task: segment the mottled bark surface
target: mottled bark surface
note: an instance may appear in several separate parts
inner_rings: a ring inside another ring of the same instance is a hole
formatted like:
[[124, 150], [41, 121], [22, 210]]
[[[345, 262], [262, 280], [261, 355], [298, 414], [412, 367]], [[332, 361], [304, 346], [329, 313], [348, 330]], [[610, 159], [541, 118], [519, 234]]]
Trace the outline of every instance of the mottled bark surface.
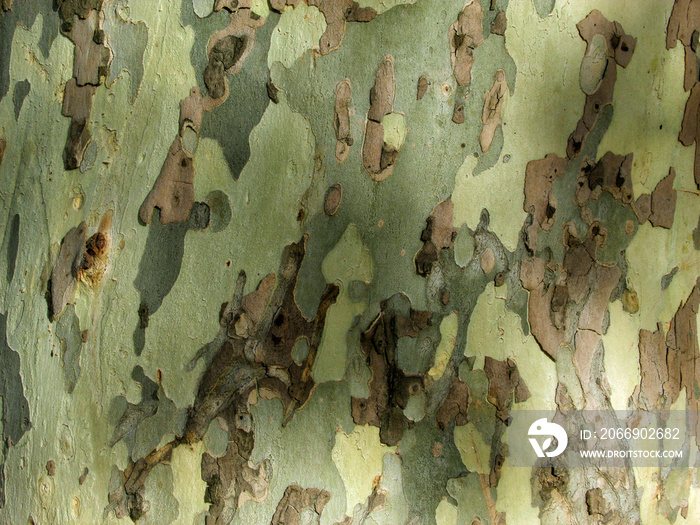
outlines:
[[[58, 1], [0, 2], [0, 345], [0, 523], [315, 524], [344, 525], [694, 523], [700, 513], [696, 462], [700, 412], [698, 160], [700, 1], [552, 0], [385, 1], [307, 0]], [[683, 410], [686, 428], [678, 444], [690, 460], [662, 468], [574, 466], [559, 459], [518, 468], [508, 441], [518, 412], [541, 409], [558, 424], [581, 424], [581, 410], [603, 410], [605, 425], [619, 425], [614, 410]]]

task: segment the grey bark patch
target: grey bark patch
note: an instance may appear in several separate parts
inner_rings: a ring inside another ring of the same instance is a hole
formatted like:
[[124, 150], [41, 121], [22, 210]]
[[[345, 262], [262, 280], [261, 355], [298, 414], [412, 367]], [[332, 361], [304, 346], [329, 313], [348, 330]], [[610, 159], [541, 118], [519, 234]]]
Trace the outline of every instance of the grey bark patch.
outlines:
[[8, 286], [12, 281], [14, 275], [19, 242], [20, 220], [19, 214], [15, 214], [9, 229], [9, 235], [7, 247], [7, 280]]
[[4, 12], [0, 18], [0, 56], [4, 58], [0, 63], [0, 100], [6, 95], [10, 86], [10, 76], [9, 71], [11, 51], [15, 28], [19, 25], [25, 28], [31, 28], [38, 14], [42, 15], [43, 19], [42, 30], [38, 45], [44, 57], [48, 57], [51, 46], [58, 33], [59, 23], [58, 15], [52, 8], [52, 2], [16, 2], [13, 6], [11, 11]]
[[[25, 398], [20, 370], [20, 356], [8, 344], [6, 331], [7, 327], [5, 315], [0, 314], [0, 402], [2, 402], [2, 435], [3, 459], [10, 445], [18, 443], [25, 433], [31, 428], [30, 415], [27, 399]], [[5, 500], [4, 481], [4, 463], [0, 463], [0, 509], [4, 506]]]
[[76, 385], [79, 378], [81, 369], [80, 364], [80, 358], [82, 347], [82, 341], [79, 322], [73, 305], [68, 305], [65, 311], [56, 324], [56, 335], [60, 340], [63, 369], [67, 392], [72, 393]]
[[86, 234], [86, 227], [83, 221], [76, 227], [70, 229], [63, 239], [56, 263], [51, 276], [51, 283], [50, 287], [51, 293], [50, 310], [50, 316], [52, 320], [56, 319], [61, 313], [66, 305], [71, 299], [76, 283], [76, 272], [77, 266], [80, 262], [82, 254], [85, 248]]
[[300, 364], [304, 363], [308, 356], [310, 351], [308, 339], [306, 338], [299, 338], [295, 344], [292, 353], [292, 357], [296, 364]]
[[495, 166], [499, 159], [504, 143], [504, 137], [502, 128], [499, 124], [495, 131], [494, 136], [488, 151], [486, 153], [479, 156], [479, 160], [477, 165], [473, 171], [473, 175], [475, 176]]
[[[454, 424], [450, 424], [448, 431], [439, 430], [434, 423], [426, 418], [415, 425], [413, 429], [407, 431], [399, 445], [399, 452], [403, 462], [404, 492], [411, 508], [410, 518], [417, 519], [416, 523], [435, 525], [435, 511], [440, 501], [446, 497], [452, 504], [457, 503], [447, 491], [447, 483], [449, 479], [458, 477], [467, 473], [454, 442], [453, 433]], [[436, 444], [442, 445], [442, 453], [437, 457], [426, 453], [426, 444]]]
[[13, 97], [14, 111], [15, 115], [15, 119], [18, 120], [23, 104], [23, 103], [31, 88], [31, 85], [28, 80], [25, 79], [16, 83], [14, 88]]
[[97, 145], [94, 139], [92, 139], [87, 146], [83, 155], [83, 157], [79, 167], [80, 172], [84, 173], [93, 167], [97, 156]]
[[368, 284], [363, 281], [353, 280], [348, 285], [348, 295], [352, 302], [358, 302], [363, 301], [368, 299], [368, 290], [369, 292]]
[[535, 5], [536, 10], [540, 18], [544, 18], [548, 16], [552, 11], [556, 3], [556, 0], [533, 0]]
[[662, 277], [661, 282], [661, 288], [662, 290], [666, 290], [669, 286], [670, 285], [673, 278], [679, 270], [679, 266], [675, 266], [671, 271]]
[[284, 525], [293, 523], [306, 524], [310, 525], [320, 523], [320, 518], [326, 503], [331, 499], [331, 494], [326, 490], [315, 488], [303, 488], [297, 485], [290, 485], [285, 490], [284, 495], [278, 504], [275, 513], [272, 518], [271, 525]]
[[[229, 95], [225, 102], [212, 111], [204, 113], [200, 133], [202, 138], [213, 138], [219, 142], [234, 179], [237, 180], [250, 155], [249, 136], [254, 127], [258, 124], [270, 101], [267, 91], [267, 85], [269, 78], [269, 70], [267, 66], [267, 58], [272, 32], [280, 16], [271, 12], [268, 22], [255, 32], [255, 42], [251, 53], [242, 65], [241, 71], [228, 79]], [[195, 19], [200, 23], [194, 26], [199, 33], [199, 25], [219, 17], [212, 16], [204, 20]], [[206, 52], [206, 40], [201, 44], [196, 40], [194, 45], [204, 45], [204, 52]], [[193, 65], [197, 68], [197, 63], [193, 61]]]
[[[168, 224], [164, 225], [160, 223], [160, 210], [157, 211], [150, 225], [145, 247], [141, 260], [138, 273], [134, 281], [134, 285], [140, 294], [140, 311], [145, 307], [149, 317], [153, 315], [158, 309], [176, 281], [180, 272], [184, 250], [184, 237], [188, 230], [204, 229], [208, 225], [210, 211], [207, 205], [195, 202], [192, 208], [189, 219], [185, 222]], [[134, 333], [134, 342], [136, 354], [140, 355], [145, 345], [144, 324], [141, 317]]]
[[205, 203], [201, 203], [195, 202], [190, 213], [189, 222], [191, 229], [202, 230], [209, 226], [210, 218], [210, 207]]
[[408, 337], [403, 337], [398, 339], [396, 347], [396, 362], [398, 367], [407, 374], [425, 374], [433, 363], [435, 351], [440, 340], [439, 322], [436, 318], [432, 325], [422, 330], [416, 338]]
[[223, 231], [229, 225], [232, 215], [230, 200], [228, 196], [222, 191], [218, 190], [214, 190], [207, 195], [205, 202], [209, 207], [210, 213], [210, 225], [212, 232], [216, 232]]
[[128, 403], [123, 397], [117, 398], [113, 404], [113, 410], [118, 410], [118, 407], [124, 407], [122, 413], [117, 422], [111, 439], [108, 444], [111, 447], [124, 438], [131, 452], [133, 450], [135, 433], [140, 423], [145, 419], [154, 415], [158, 408], [158, 385], [147, 377], [140, 366], [136, 366], [132, 372], [132, 379], [141, 384], [142, 400], [137, 404]]
[[112, 61], [106, 85], [110, 88], [123, 70], [128, 71], [130, 84], [129, 93], [129, 102], [133, 104], [135, 100], [143, 78], [144, 70], [143, 58], [148, 41], [148, 29], [143, 21], [135, 22], [122, 20], [117, 13], [118, 5], [108, 7], [105, 11], [105, 32], [109, 37], [109, 43], [112, 50]]
[[72, 19], [74, 15], [76, 15], [81, 18], [86, 18], [91, 10], [102, 10], [103, 0], [56, 0], [55, 5], [62, 20], [67, 20]]

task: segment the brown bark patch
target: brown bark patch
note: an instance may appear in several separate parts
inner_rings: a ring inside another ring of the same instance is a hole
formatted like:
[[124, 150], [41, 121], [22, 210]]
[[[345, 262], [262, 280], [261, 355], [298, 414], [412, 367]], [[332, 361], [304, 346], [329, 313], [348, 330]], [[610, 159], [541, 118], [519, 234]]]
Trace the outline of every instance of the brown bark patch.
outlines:
[[339, 48], [344, 38], [346, 31], [346, 22], [368, 22], [374, 19], [376, 12], [373, 8], [367, 7], [361, 8], [358, 3], [352, 0], [309, 0], [308, 5], [317, 7], [324, 17], [326, 21], [327, 27], [319, 42], [319, 51], [321, 55], [325, 55]]
[[419, 275], [426, 276], [431, 272], [433, 264], [439, 259], [439, 254], [442, 249], [449, 249], [453, 248], [457, 229], [453, 227], [453, 205], [452, 200], [448, 199], [436, 205], [426, 221], [426, 226], [421, 235], [421, 240], [424, 244], [420, 251], [415, 255], [415, 262], [416, 270]]
[[671, 167], [668, 175], [657, 184], [651, 195], [651, 213], [649, 217], [650, 223], [654, 226], [670, 229], [672, 226], [675, 212], [677, 193], [673, 188], [673, 184], [675, 179], [675, 170]]
[[522, 402], [528, 399], [531, 395], [530, 391], [520, 376], [515, 362], [509, 358], [503, 361], [498, 361], [486, 355], [484, 365], [484, 370], [489, 382], [489, 386], [487, 400], [496, 407], [496, 416], [501, 420], [507, 422], [509, 409], [513, 402]]
[[393, 172], [394, 166], [398, 156], [398, 150], [384, 141], [384, 129], [381, 123], [385, 116], [393, 112], [396, 88], [394, 73], [394, 58], [390, 55], [386, 55], [378, 67], [375, 77], [375, 82], [370, 92], [370, 105], [367, 117], [364, 142], [362, 150], [363, 166], [375, 182], [385, 181]]
[[427, 91], [429, 86], [429, 83], [425, 76], [421, 76], [418, 81], [417, 86], [417, 100], [421, 100]]
[[588, 46], [582, 62], [580, 77], [583, 91], [587, 94], [583, 115], [573, 133], [568, 138], [567, 155], [570, 159], [578, 156], [604, 107], [611, 104], [617, 73], [617, 66], [625, 67], [629, 64], [636, 45], [636, 38], [626, 34], [619, 22], [610, 22], [597, 10], [593, 10], [586, 18], [577, 24], [579, 34]]
[[334, 128], [336, 136], [336, 159], [341, 164], [348, 156], [350, 149], [354, 142], [351, 132], [350, 125], [349, 105], [352, 97], [352, 90], [350, 80], [346, 78], [336, 84], [334, 112]]
[[56, 319], [62, 312], [64, 308], [71, 299], [77, 280], [77, 272], [85, 245], [86, 235], [86, 224], [82, 222], [76, 227], [71, 228], [65, 236], [62, 241], [57, 260], [51, 275], [51, 301], [52, 319]]
[[452, 70], [458, 85], [465, 86], [471, 84], [471, 73], [474, 63], [474, 49], [483, 43], [484, 39], [483, 32], [483, 11], [479, 1], [468, 0], [459, 14], [456, 21], [449, 27], [448, 34]]
[[[302, 522], [302, 513], [306, 514], [311, 513], [316, 516], [314, 523], [318, 523], [321, 515], [325, 506], [331, 498], [331, 494], [323, 489], [313, 488], [309, 488], [305, 489], [298, 485], [291, 485], [286, 488], [283, 496], [278, 505], [269, 525], [300, 525]], [[307, 515], [303, 523], [307, 523], [308, 516]]]
[[501, 122], [501, 113], [503, 106], [504, 98], [508, 88], [504, 70], [498, 69], [494, 75], [494, 81], [492, 86], [484, 96], [484, 103], [481, 116], [482, 128], [479, 138], [480, 146], [483, 153], [488, 152], [494, 137], [497, 128]]

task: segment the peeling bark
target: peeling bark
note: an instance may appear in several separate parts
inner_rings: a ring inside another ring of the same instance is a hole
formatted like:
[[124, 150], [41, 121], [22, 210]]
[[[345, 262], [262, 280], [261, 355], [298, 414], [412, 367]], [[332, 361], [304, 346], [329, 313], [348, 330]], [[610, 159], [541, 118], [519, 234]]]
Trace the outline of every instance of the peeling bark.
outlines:
[[423, 376], [407, 374], [396, 365], [396, 344], [400, 337], [417, 337], [420, 331], [428, 327], [432, 316], [431, 312], [410, 310], [409, 316], [403, 316], [394, 312], [386, 301], [383, 301], [380, 313], [372, 322], [367, 330], [362, 333], [360, 344], [372, 373], [372, 378], [369, 386], [370, 392], [368, 398], [352, 398], [352, 417], [356, 424], [361, 425], [369, 424], [379, 428], [381, 442], [392, 447], [400, 441], [408, 423], [403, 411], [410, 397], [417, 395], [424, 390]]
[[290, 485], [285, 490], [284, 496], [280, 501], [269, 525], [295, 525], [316, 523], [320, 523], [320, 517], [326, 504], [330, 500], [331, 496], [328, 492], [322, 489], [312, 488], [304, 489], [297, 485]]
[[[237, 508], [250, 498], [258, 502], [265, 497], [270, 471], [269, 465], [250, 466], [249, 461], [254, 435], [247, 405], [249, 393], [256, 388], [271, 390], [280, 398], [285, 408], [285, 423], [297, 408], [303, 407], [313, 391], [314, 382], [310, 375], [329, 306], [335, 301], [339, 291], [337, 285], [328, 285], [314, 320], [306, 320], [296, 306], [294, 292], [299, 270], [305, 255], [307, 236], [298, 243], [288, 245], [283, 252], [279, 271], [266, 277], [254, 292], [243, 296], [246, 278], [245, 273], [240, 273], [232, 300], [222, 306], [220, 314], [221, 331], [215, 340], [195, 355], [194, 363], [208, 352], [213, 354], [206, 370], [200, 381], [195, 401], [190, 410], [181, 435], [137, 461], [123, 474], [124, 482], [107, 511], [120, 506], [127, 509], [132, 518], [148, 511], [143, 499], [145, 481], [153, 468], [163, 461], [168, 461], [174, 449], [183, 443], [192, 444], [202, 440], [212, 420], [220, 415], [227, 421], [230, 437], [229, 447], [224, 457], [216, 459], [209, 455], [202, 457], [202, 477], [209, 485], [210, 515], [215, 523], [230, 523]], [[310, 352], [300, 366], [291, 358], [294, 342], [303, 335], [310, 339]], [[285, 370], [290, 383], [281, 382], [277, 376], [281, 369]]]
[[62, 22], [61, 32], [75, 44], [73, 71], [73, 77], [67, 82], [64, 94], [62, 115], [72, 118], [63, 156], [65, 170], [72, 170], [80, 167], [84, 153], [91, 138], [88, 126], [92, 107], [92, 99], [96, 89], [108, 74], [111, 60], [111, 52], [105, 41], [105, 36], [102, 27], [102, 0], [93, 0], [89, 2], [83, 2], [63, 0], [58, 5]]
[[[636, 38], [626, 34], [619, 22], [609, 22], [599, 10], [594, 10], [577, 25], [580, 36], [587, 44], [587, 50], [581, 65], [581, 85], [586, 97], [583, 115], [573, 133], [568, 138], [567, 155], [570, 160], [579, 155], [603, 108], [612, 103], [613, 91], [617, 76], [617, 66], [626, 67], [629, 63], [636, 47]], [[598, 65], [604, 60], [604, 68]]]
[[479, 138], [482, 153], [488, 152], [494, 137], [497, 128], [501, 122], [501, 113], [506, 92], [508, 88], [504, 71], [500, 68], [494, 75], [494, 82], [491, 88], [484, 96], [484, 103], [481, 117], [482, 129]]
[[453, 73], [459, 86], [465, 86], [471, 84], [471, 73], [474, 63], [474, 49], [483, 43], [484, 39], [482, 25], [483, 13], [480, 1], [468, 0], [458, 16], [457, 21], [450, 26], [448, 35]]
[[350, 124], [349, 105], [351, 101], [352, 91], [350, 80], [346, 78], [336, 85], [334, 115], [334, 127], [337, 141], [336, 146], [336, 159], [341, 164], [347, 157], [354, 142], [350, 128]]
[[326, 22], [326, 29], [319, 41], [319, 51], [321, 55], [326, 55], [339, 48], [345, 36], [347, 22], [368, 22], [374, 19], [376, 15], [376, 11], [372, 8], [368, 7], [360, 7], [358, 3], [352, 0], [310, 0], [308, 5], [313, 6], [318, 8], [325, 18]]
[[394, 60], [391, 55], [387, 55], [378, 67], [374, 85], [370, 92], [370, 106], [367, 116], [364, 143], [362, 150], [363, 164], [365, 169], [375, 182], [381, 182], [385, 180], [392, 174], [399, 151], [393, 146], [385, 141], [385, 132], [382, 122], [387, 115], [393, 112], [394, 100], [396, 89], [394, 74]]
[[511, 359], [500, 361], [494, 359], [486, 355], [484, 365], [484, 371], [489, 381], [489, 388], [487, 400], [497, 408], [496, 415], [501, 421], [506, 422], [508, 418], [508, 412], [512, 402], [520, 403], [531, 397], [530, 391], [520, 376], [515, 362]]
[[698, 112], [700, 108], [700, 71], [698, 67], [698, 27], [700, 27], [700, 3], [696, 0], [675, 0], [671, 14], [669, 18], [666, 35], [666, 49], [674, 48], [678, 40], [684, 46], [685, 54], [685, 62], [683, 86], [685, 91], [691, 91], [686, 105], [678, 140], [685, 146], [689, 146], [695, 141], [695, 152], [694, 175], [696, 186], [700, 189], [700, 146], [698, 142]]
[[453, 226], [453, 205], [452, 201], [448, 199], [435, 206], [427, 220], [425, 229], [421, 232], [421, 240], [424, 244], [420, 251], [415, 255], [415, 266], [418, 274], [424, 276], [430, 274], [434, 263], [439, 259], [439, 254], [442, 249], [451, 249], [454, 245], [454, 241], [457, 231]]

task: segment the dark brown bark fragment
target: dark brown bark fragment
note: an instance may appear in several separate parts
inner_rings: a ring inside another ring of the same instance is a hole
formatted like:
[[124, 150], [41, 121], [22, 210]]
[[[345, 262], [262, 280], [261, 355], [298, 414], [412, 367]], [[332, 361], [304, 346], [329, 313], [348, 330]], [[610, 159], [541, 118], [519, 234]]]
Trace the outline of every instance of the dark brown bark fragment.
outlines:
[[204, 73], [204, 80], [208, 93], [213, 99], [217, 99], [225, 95], [227, 80], [225, 74], [226, 71], [234, 67], [244, 54], [248, 41], [247, 37], [243, 35], [239, 37], [232, 34], [229, 34], [217, 41], [209, 52], [209, 61]]
[[505, 35], [505, 31], [507, 27], [507, 19], [506, 15], [504, 11], [498, 11], [497, 15], [492, 22], [490, 30], [492, 34], [495, 34], [503, 36]]
[[651, 195], [651, 213], [649, 217], [650, 223], [654, 226], [669, 229], [672, 227], [675, 212], [676, 202], [676, 190], [672, 189], [675, 178], [675, 170], [671, 167], [668, 175], [657, 184]]
[[421, 76], [418, 81], [417, 88], [417, 100], [421, 100], [427, 91], [429, 86], [429, 83], [425, 76]]
[[439, 259], [440, 250], [453, 248], [457, 229], [453, 227], [453, 205], [452, 200], [448, 199], [441, 202], [434, 208], [426, 221], [426, 226], [421, 235], [421, 240], [424, 244], [420, 251], [416, 254], [414, 262], [415, 262], [416, 270], [419, 275], [426, 276], [431, 272], [433, 264]]
[[[229, 426], [229, 443], [225, 454], [217, 459], [207, 452], [203, 454], [201, 465], [201, 477], [207, 484], [207, 489], [205, 495], [205, 501], [210, 504], [208, 519], [216, 523], [230, 523], [239, 507], [249, 500], [260, 503], [267, 498], [267, 490], [272, 473], [272, 468], [268, 459], [254, 466], [250, 461], [254, 443], [253, 428], [246, 430], [235, 425]], [[230, 422], [235, 421], [244, 414], [239, 410], [234, 410], [235, 414], [228, 414], [224, 417]]]
[[[228, 523], [238, 507], [248, 499], [259, 501], [264, 498], [271, 473], [268, 463], [252, 466], [249, 461], [254, 439], [253, 422], [248, 409], [248, 397], [254, 388], [271, 391], [281, 399], [285, 409], [283, 425], [297, 408], [301, 408], [310, 397], [314, 384], [310, 374], [324, 327], [327, 310], [337, 297], [339, 290], [335, 284], [328, 285], [322, 297], [316, 317], [310, 321], [303, 317], [295, 302], [294, 291], [306, 248], [306, 237], [284, 248], [278, 273], [266, 276], [255, 291], [243, 297], [246, 273], [240, 272], [233, 299], [222, 306], [220, 313], [221, 330], [215, 341], [217, 345], [206, 345], [195, 358], [194, 363], [212, 346], [213, 356], [200, 381], [195, 401], [189, 412], [182, 435], [138, 461], [125, 472], [122, 487], [112, 494], [109, 509], [124, 508], [133, 516], [141, 516], [147, 507], [143, 499], [144, 483], [153, 467], [169, 458], [173, 450], [182, 443], [192, 444], [202, 440], [213, 420], [221, 416], [229, 430], [229, 444], [226, 454], [218, 459], [206, 453], [202, 460], [202, 475], [209, 485], [207, 496], [211, 504], [209, 518], [216, 523]], [[293, 344], [301, 337], [309, 339], [310, 352], [302, 364], [297, 364], [292, 357]]]
[[496, 407], [496, 415], [501, 421], [506, 422], [508, 418], [509, 409], [513, 402], [522, 402], [528, 399], [531, 395], [530, 391], [520, 376], [515, 362], [509, 358], [503, 361], [499, 361], [494, 359], [489, 356], [485, 356], [484, 371], [489, 381], [489, 387], [487, 399], [490, 403]]
[[435, 417], [435, 421], [438, 428], [445, 430], [453, 419], [456, 425], [464, 425], [468, 423], [469, 394], [469, 385], [458, 378], [452, 378], [448, 393], [439, 407]]
[[455, 124], [463, 124], [465, 120], [464, 111], [464, 104], [460, 102], [454, 105], [452, 120]]
[[579, 206], [583, 206], [590, 200], [597, 200], [603, 191], [608, 193], [616, 200], [620, 200], [624, 205], [628, 205], [634, 201], [632, 177], [633, 153], [625, 156], [606, 152], [597, 163], [593, 163], [589, 158], [582, 163], [577, 181], [576, 201]]
[[74, 43], [73, 77], [67, 82], [63, 102], [62, 115], [72, 118], [63, 155], [65, 170], [72, 170], [80, 167], [85, 150], [91, 139], [88, 126], [92, 107], [92, 99], [96, 89], [108, 74], [111, 60], [111, 52], [105, 43], [104, 32], [101, 27], [100, 12], [103, 0], [89, 0], [84, 2], [76, 0], [66, 0], [58, 3], [60, 17], [62, 21], [61, 32]]
[[362, 352], [366, 357], [373, 376], [370, 381], [368, 398], [352, 398], [352, 417], [357, 425], [372, 425], [380, 428], [380, 442], [390, 446], [396, 445], [400, 441], [408, 422], [403, 412], [410, 397], [418, 394], [424, 389], [423, 376], [407, 374], [396, 365], [396, 345], [400, 337], [417, 337], [420, 331], [428, 327], [431, 322], [432, 313], [427, 311], [418, 311], [411, 309], [407, 317], [401, 316], [389, 309], [387, 301], [383, 301], [380, 306], [382, 310], [362, 335], [360, 340]]

